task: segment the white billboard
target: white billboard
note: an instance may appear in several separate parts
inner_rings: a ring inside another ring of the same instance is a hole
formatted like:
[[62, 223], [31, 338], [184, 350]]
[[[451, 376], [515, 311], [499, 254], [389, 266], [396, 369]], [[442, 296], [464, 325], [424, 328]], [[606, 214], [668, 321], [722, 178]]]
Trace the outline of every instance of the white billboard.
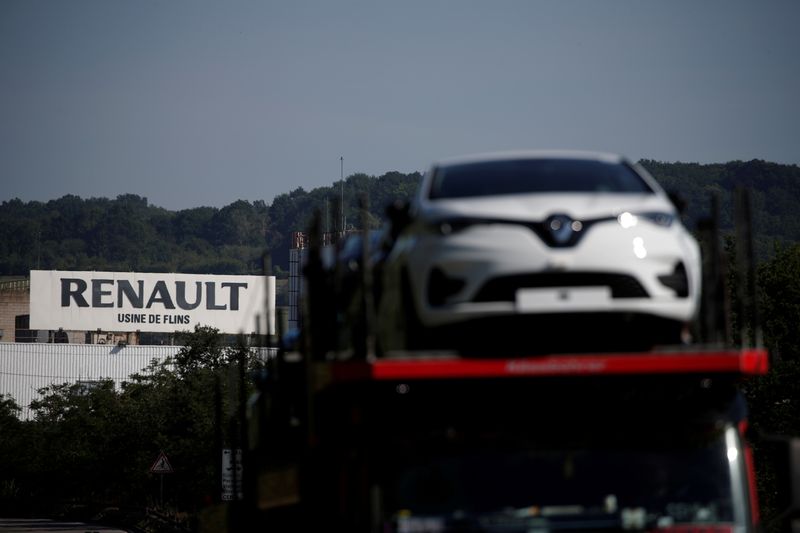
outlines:
[[137, 331], [156, 332], [173, 332], [193, 329], [195, 325], [211, 326], [225, 333], [267, 333], [266, 318], [270, 318], [269, 333], [275, 332], [275, 277], [259, 276], [174, 274], [71, 271], [31, 271], [30, 290], [30, 329], [91, 331], [95, 330], [129, 332]]

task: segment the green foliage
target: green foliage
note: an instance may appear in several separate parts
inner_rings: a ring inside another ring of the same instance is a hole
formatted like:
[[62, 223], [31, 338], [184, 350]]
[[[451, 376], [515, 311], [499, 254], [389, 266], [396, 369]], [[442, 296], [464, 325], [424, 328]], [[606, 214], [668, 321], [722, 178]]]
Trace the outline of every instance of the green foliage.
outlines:
[[113, 446], [115, 441], [123, 430], [125, 418], [121, 410], [120, 400], [111, 381], [104, 381], [87, 386], [80, 384], [69, 384], [53, 385], [42, 390], [43, 397], [39, 400], [32, 402], [31, 407], [36, 413], [36, 419], [29, 428], [32, 439], [30, 452], [32, 472], [22, 482], [36, 481], [35, 485], [25, 488], [33, 494], [41, 494], [53, 500], [76, 499], [87, 501], [110, 501], [109, 492], [118, 487], [120, 466], [124, 463], [125, 448]]
[[[760, 293], [761, 322], [763, 326], [764, 340], [772, 355], [772, 368], [768, 374], [748, 381], [745, 390], [751, 412], [751, 423], [757, 434], [772, 436], [800, 437], [800, 337], [797, 326], [800, 321], [800, 245], [796, 244], [787, 248], [779, 247], [771, 260], [759, 266], [757, 276]], [[767, 440], [757, 440], [754, 447], [758, 471], [759, 495], [766, 520], [781, 513], [782, 500], [788, 488], [780, 485], [781, 471], [784, 467], [786, 450]]]
[[[335, 231], [342, 225], [338, 206], [341, 201], [341, 183], [335, 183], [328, 187], [319, 187], [307, 193], [302, 187], [276, 197], [269, 208], [270, 224], [267, 233], [267, 241], [274, 262], [287, 271], [291, 232], [307, 230], [314, 212], [318, 210], [322, 215], [323, 231]], [[397, 199], [410, 199], [415, 192], [422, 177], [419, 173], [404, 174], [397, 172], [389, 172], [377, 178], [363, 174], [355, 174], [346, 178], [344, 186], [344, 217], [347, 227], [360, 227], [359, 198], [362, 194], [366, 194], [369, 200], [369, 223], [371, 227], [379, 227], [384, 219], [384, 212], [387, 206]]]
[[762, 301], [760, 307], [765, 343], [774, 357], [781, 360], [800, 361], [800, 301], [800, 244], [787, 247], [779, 247], [770, 261], [761, 265], [758, 270], [758, 283], [762, 292]]
[[0, 394], [0, 516], [6, 515], [15, 510], [18, 502], [22, 495], [19, 480], [25, 476], [24, 463], [27, 457], [28, 441], [24, 425], [18, 418], [20, 408], [11, 396]]
[[221, 209], [204, 207], [175, 212], [149, 205], [147, 199], [131, 194], [119, 196], [113, 200], [102, 198], [83, 199], [70, 195], [46, 203], [12, 200], [0, 204], [0, 275], [24, 275], [31, 269], [107, 270], [118, 271], [154, 271], [231, 274], [260, 274], [260, 258], [264, 251], [267, 220], [267, 207], [263, 201], [250, 202], [238, 201]]
[[16, 423], [20, 408], [14, 399], [8, 395], [0, 394], [0, 433], [4, 432], [1, 430], [10, 429]]
[[[175, 212], [149, 205], [147, 199], [132, 194], [120, 195], [116, 199], [96, 198], [82, 199], [72, 194], [46, 203], [13, 200], [0, 203], [0, 275], [24, 275], [32, 268], [53, 269], [137, 271], [157, 271], [222, 274], [259, 274], [262, 267], [260, 259], [265, 249], [271, 251], [273, 263], [284, 270], [288, 269], [288, 253], [292, 231], [306, 231], [314, 211], [320, 210], [325, 230], [336, 231], [343, 221], [338, 208], [342, 191], [341, 182], [307, 191], [300, 187], [275, 197], [269, 206], [263, 200], [249, 201], [240, 200], [222, 208], [200, 207]], [[671, 163], [643, 160], [642, 164], [668, 189], [678, 192], [688, 203], [686, 219], [690, 228], [700, 218], [708, 215], [709, 199], [712, 194], [720, 196], [722, 230], [732, 230], [732, 191], [738, 186], [750, 187], [752, 191], [756, 253], [761, 261], [771, 256], [774, 242], [800, 243], [800, 218], [793, 215], [800, 200], [800, 167], [754, 160], [746, 162], [736, 161], [723, 164]], [[344, 184], [344, 218], [348, 227], [361, 227], [358, 200], [363, 193], [369, 198], [369, 226], [376, 227], [383, 223], [385, 206], [398, 199], [409, 199], [415, 192], [422, 176], [418, 173], [389, 172], [379, 177], [357, 174], [347, 177]]]
[[[787, 455], [787, 448], [778, 444], [781, 439], [792, 437], [800, 437], [800, 360], [783, 360], [774, 362], [767, 375], [751, 379], [746, 385], [745, 391], [750, 409], [750, 420], [756, 439], [753, 445], [757, 473], [758, 491], [764, 522], [768, 524], [785, 510], [786, 498], [790, 491], [785, 474]], [[780, 522], [773, 522], [767, 531], [780, 531]]]
[[[21, 423], [18, 417], [20, 409], [15, 400], [11, 396], [0, 394], [0, 435], [4, 436], [0, 440], [0, 467], [9, 465], [10, 453], [14, 450], [9, 445], [13, 437], [20, 429]], [[0, 470], [0, 479], [6, 478], [1, 474], [2, 470]]]
[[670, 163], [642, 159], [641, 164], [658, 180], [665, 189], [677, 192], [687, 201], [687, 217], [690, 227], [699, 219], [709, 215], [710, 196], [715, 193], [720, 199], [720, 215], [722, 231], [733, 230], [733, 192], [737, 186], [749, 188], [751, 193], [754, 239], [756, 257], [763, 261], [770, 257], [775, 242], [795, 243], [800, 241], [800, 219], [796, 215], [797, 206], [800, 202], [800, 168], [796, 165], [784, 165], [757, 160], [744, 162], [734, 161], [722, 164]]
[[[184, 346], [174, 359], [152, 363], [117, 390], [109, 379], [88, 384], [66, 383], [46, 387], [38, 400], [32, 402], [33, 420], [21, 422], [16, 416], [18, 408], [11, 398], [0, 397], [0, 480], [0, 514], [5, 508], [18, 510], [38, 505], [42, 509], [64, 501], [141, 508], [157, 505], [159, 494], [159, 477], [148, 472], [160, 451], [166, 452], [175, 472], [165, 477], [165, 503], [171, 508], [191, 513], [220, 493], [215, 472], [221, 453], [217, 446], [217, 435], [225, 437], [232, 425], [228, 419], [216, 420], [215, 413], [232, 413], [239, 399], [237, 362], [243, 357], [250, 369], [260, 364], [245, 346], [224, 346], [218, 330], [199, 326], [194, 332], [184, 334]], [[215, 400], [217, 387], [221, 401], [218, 410]]]
[[[240, 200], [221, 208], [201, 207], [172, 212], [149, 204], [147, 199], [132, 194], [120, 195], [116, 199], [96, 198], [82, 199], [72, 194], [46, 203], [12, 200], [0, 203], [0, 275], [26, 275], [30, 269], [93, 270], [226, 274], [261, 274], [264, 249], [272, 250], [274, 263], [285, 271], [288, 267], [288, 251], [292, 231], [305, 231], [315, 209], [327, 214], [332, 224], [337, 218], [333, 212], [340, 197], [340, 184], [307, 191], [302, 188], [277, 196], [269, 207], [263, 200], [249, 201]], [[416, 187], [421, 175], [391, 172], [377, 178], [359, 174], [348, 177], [345, 184], [345, 214], [348, 226], [360, 224], [357, 198], [365, 192], [370, 198], [370, 227], [377, 227], [381, 222], [385, 205], [398, 198], [409, 198]]]

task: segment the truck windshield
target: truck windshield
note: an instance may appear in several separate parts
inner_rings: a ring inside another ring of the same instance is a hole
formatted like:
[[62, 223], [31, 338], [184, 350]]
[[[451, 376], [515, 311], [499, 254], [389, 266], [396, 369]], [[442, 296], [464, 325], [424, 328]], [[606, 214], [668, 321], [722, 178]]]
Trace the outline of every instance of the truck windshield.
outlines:
[[661, 381], [643, 382], [629, 390], [612, 381], [597, 386], [556, 381], [548, 385], [481, 384], [480, 388], [414, 384], [401, 398], [377, 404], [386, 416], [385, 443], [371, 445], [373, 451], [381, 449], [379, 482], [383, 513], [388, 525], [404, 531], [495, 530], [493, 523], [514, 526], [503, 531], [542, 529], [654, 529], [691, 524], [714, 524], [724, 529], [741, 520], [741, 450], [736, 425], [741, 397], [731, 388], [721, 386], [708, 389], [691, 384], [681, 388]]
[[611, 529], [621, 528], [631, 515], [639, 515], [634, 526], [651, 529], [679, 524], [718, 524], [734, 522], [732, 491], [727, 450], [723, 434], [719, 433], [710, 438], [692, 442], [672, 442], [666, 447], [657, 442], [645, 443], [636, 438], [618, 449], [609, 449], [602, 444], [597, 448], [547, 450], [511, 449], [491, 446], [486, 449], [464, 449], [446, 454], [419, 456], [403, 463], [387, 495], [394, 519], [406, 523], [422, 517], [437, 517], [445, 524], [459, 522], [487, 527], [492, 524], [505, 523], [558, 529], [568, 523], [574, 528], [604, 525]]

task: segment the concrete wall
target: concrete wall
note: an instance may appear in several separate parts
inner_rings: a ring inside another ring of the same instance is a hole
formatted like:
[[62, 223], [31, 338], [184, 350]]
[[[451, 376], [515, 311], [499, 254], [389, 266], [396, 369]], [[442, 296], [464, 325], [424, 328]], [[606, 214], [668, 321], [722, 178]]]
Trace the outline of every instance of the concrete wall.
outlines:
[[[30, 281], [26, 279], [21, 280], [7, 281], [0, 282], [0, 331], [2, 331], [0, 342], [15, 342], [15, 318], [20, 315], [30, 315]], [[82, 344], [86, 342], [86, 334], [82, 331], [67, 331], [69, 343]], [[46, 330], [41, 330], [38, 336], [38, 342], [50, 342], [50, 332]]]
[[8, 281], [0, 283], [0, 329], [3, 333], [0, 337], [0, 341], [5, 342], [14, 342], [15, 338], [15, 317], [19, 315], [25, 315], [29, 314], [30, 301], [29, 296], [29, 280], [20, 280], [18, 281]]

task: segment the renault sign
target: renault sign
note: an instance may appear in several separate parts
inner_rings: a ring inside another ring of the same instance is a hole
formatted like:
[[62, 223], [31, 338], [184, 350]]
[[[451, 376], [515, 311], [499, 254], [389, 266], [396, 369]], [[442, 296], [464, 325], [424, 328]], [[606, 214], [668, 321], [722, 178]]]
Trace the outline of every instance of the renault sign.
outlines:
[[266, 332], [266, 316], [270, 317], [269, 333], [274, 333], [275, 299], [275, 277], [256, 276], [134, 273], [110, 272], [31, 271], [30, 292], [30, 329], [87, 331], [95, 330], [127, 332], [131, 331], [168, 332], [192, 329], [196, 325], [211, 326], [225, 333]]

